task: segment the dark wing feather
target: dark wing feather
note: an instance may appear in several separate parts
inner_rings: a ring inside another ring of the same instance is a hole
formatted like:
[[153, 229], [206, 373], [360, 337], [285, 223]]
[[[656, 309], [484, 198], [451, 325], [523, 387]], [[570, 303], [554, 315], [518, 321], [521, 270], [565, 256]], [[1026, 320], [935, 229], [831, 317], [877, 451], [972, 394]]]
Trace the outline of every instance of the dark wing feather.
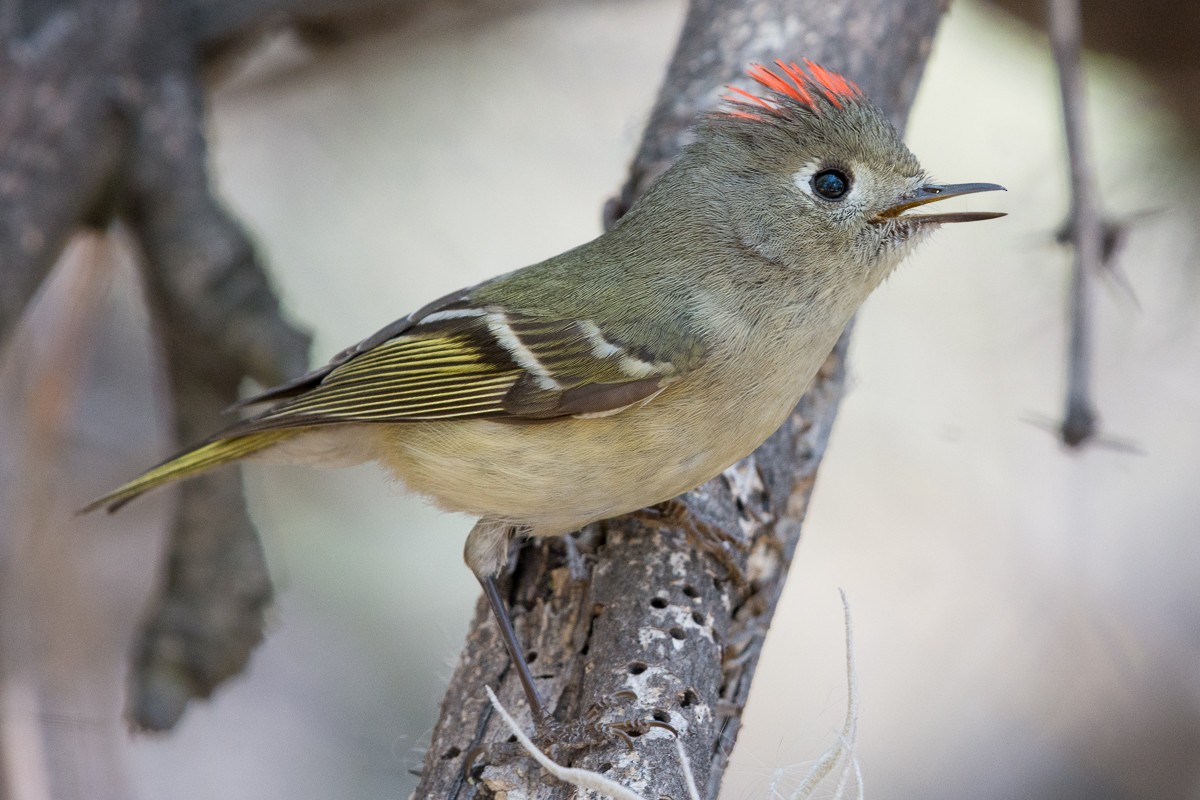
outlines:
[[415, 312], [395, 321], [361, 342], [338, 353], [327, 364], [290, 381], [278, 385], [228, 406], [227, 411], [286, 400], [316, 388], [334, 369], [352, 359], [407, 331], [422, 318], [438, 311], [464, 306], [469, 290], [460, 290], [433, 301]]
[[443, 304], [398, 323], [340, 355], [327, 366], [299, 380], [259, 395], [259, 399], [285, 398], [278, 406], [237, 426], [239, 434], [274, 428], [350, 422], [395, 422], [444, 419], [485, 418], [514, 422], [610, 413], [653, 396], [670, 381], [695, 368], [703, 359], [703, 348], [694, 341], [681, 342], [682, 351], [656, 356], [609, 339], [594, 323], [576, 320], [550, 320], [488, 308], [473, 307], [460, 297]]

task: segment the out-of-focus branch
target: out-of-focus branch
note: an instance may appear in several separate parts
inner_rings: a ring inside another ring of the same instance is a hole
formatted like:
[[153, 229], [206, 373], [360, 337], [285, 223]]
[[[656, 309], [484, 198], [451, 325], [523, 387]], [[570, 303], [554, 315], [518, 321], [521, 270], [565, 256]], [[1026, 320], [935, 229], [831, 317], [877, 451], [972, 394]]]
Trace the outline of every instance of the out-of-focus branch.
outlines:
[[189, 0], [194, 7], [196, 37], [202, 52], [206, 55], [217, 53], [241, 41], [267, 30], [283, 26], [338, 25], [351, 24], [358, 20], [402, 13], [429, 3], [434, 0]]
[[1079, 0], [1048, 0], [1050, 38], [1059, 73], [1065, 133], [1069, 160], [1071, 191], [1070, 220], [1067, 227], [1074, 248], [1069, 295], [1069, 335], [1065, 408], [1060, 430], [1062, 441], [1070, 447], [1080, 447], [1096, 434], [1097, 417], [1091, 393], [1092, 339], [1092, 309], [1095, 277], [1101, 270], [1104, 251], [1103, 234], [1090, 158], [1090, 151], [1084, 106], [1084, 83], [1081, 57], [1082, 33]]
[[[207, 182], [201, 89], [193, 60], [186, 54], [172, 53], [142, 85], [143, 111], [133, 129], [133, 152], [124, 208], [151, 269], [146, 271], [147, 294], [163, 339], [180, 443], [204, 439], [219, 422], [222, 410], [236, 399], [243, 375], [269, 385], [304, 370], [308, 339], [284, 321], [264, 271], [243, 231], [214, 201]], [[201, 477], [182, 489], [161, 595], [150, 610], [142, 635], [135, 645], [129, 713], [136, 724], [156, 731], [174, 726], [191, 696], [207, 697], [220, 682], [240, 672], [262, 636], [263, 614], [272, 594], [261, 547], [242, 500], [240, 477], [236, 472], [222, 471]]]
[[[221, 425], [219, 410], [236, 399], [239, 382], [248, 376], [269, 384], [304, 371], [309, 338], [283, 318], [263, 268], [244, 233], [211, 194], [206, 173], [202, 70], [270, 28], [293, 26], [311, 38], [359, 29], [368, 20], [408, 14], [435, 3], [429, 0], [0, 0], [0, 328], [2, 343], [45, 278], [71, 232], [81, 225], [106, 226], [113, 218], [126, 220], [142, 248], [148, 300], [164, 340], [179, 439], [193, 442]], [[245, 511], [236, 474], [203, 478], [183, 491], [162, 594], [150, 611], [147, 632], [136, 648], [132, 712], [136, 724], [158, 729], [174, 724], [190, 695], [207, 695], [216, 683], [238, 671], [261, 636], [262, 611], [271, 594], [259, 546]], [[511, 7], [500, 0], [472, 0], [463, 7]]]
[[[0, 341], [9, 333], [75, 227], [124, 218], [142, 246], [148, 298], [167, 348], [180, 439], [194, 440], [220, 425], [219, 410], [236, 399], [238, 386], [245, 375], [270, 383], [305, 369], [308, 338], [283, 318], [264, 271], [244, 233], [212, 197], [207, 181], [199, 49], [190, 3], [179, 0], [57, 0], [53, 2], [9, 4], [2, 20], [10, 38], [0, 50], [3, 91], [0, 101]], [[132, 709], [135, 723], [157, 728], [173, 724], [189, 694], [206, 695], [218, 681], [239, 671], [261, 634], [262, 612], [271, 594], [259, 547], [245, 512], [236, 475], [214, 478], [184, 493], [162, 596], [150, 611], [150, 631], [137, 648]]]
[[[680, 531], [655, 532], [631, 516], [591, 526], [565, 541], [535, 541], [522, 548], [509, 592], [517, 628], [546, 701], [561, 720], [654, 720], [676, 728], [702, 796], [715, 797], [736, 734], [762, 643], [779, 598], [843, 388], [845, 336], [812, 387], [785, 425], [750, 457], [685, 497], [691, 511], [745, 541], [745, 553], [730, 553], [750, 579], [748, 592], [735, 587], [712, 558], [687, 545]], [[605, 210], [610, 221], [620, 216], [678, 153], [696, 116], [712, 105], [723, 83], [738, 80], [747, 62], [810, 57], [852, 76], [902, 127], [944, 6], [939, 0], [858, 0], [837, 4], [814, 0], [695, 0], [625, 189]], [[524, 699], [482, 600], [427, 752], [417, 797], [462, 798], [510, 791], [527, 798], [566, 798], [574, 790], [541, 781], [540, 769], [502, 745], [509, 732], [493, 715], [482, 686], [491, 685], [509, 709], [524, 709]], [[648, 727], [630, 751], [618, 740], [597, 743], [557, 761], [600, 773], [646, 797], [687, 797], [675, 742], [663, 728]]]
[[111, 98], [117, 74], [111, 54], [131, 46], [136, 33], [126, 23], [127, 1], [103, 15], [104, 3], [84, 3], [51, 16], [41, 28], [23, 40], [0, 49], [0, 293], [0, 343], [6, 341], [24, 309], [56, 261], [70, 234], [92, 213], [116, 175], [122, 143], [122, 127]]
[[[1124, 0], [1088, 0], [1081, 22], [1083, 43], [1088, 49], [1113, 55], [1130, 61], [1160, 88], [1156, 99], [1166, 104], [1182, 123], [1194, 147], [1200, 144], [1200, 47], [1200, 6], [1183, 0], [1142, 0], [1134, 4]], [[989, 0], [992, 4], [1014, 14], [1032, 25], [1045, 26], [1049, 21], [1045, 0]]]

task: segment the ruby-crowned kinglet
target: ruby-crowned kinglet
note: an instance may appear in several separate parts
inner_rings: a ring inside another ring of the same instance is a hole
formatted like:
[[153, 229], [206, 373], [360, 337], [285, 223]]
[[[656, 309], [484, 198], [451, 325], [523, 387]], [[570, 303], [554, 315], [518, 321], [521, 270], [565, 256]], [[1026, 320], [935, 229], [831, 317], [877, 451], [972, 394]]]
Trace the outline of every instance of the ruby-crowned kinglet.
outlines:
[[115, 509], [151, 488], [248, 456], [335, 466], [374, 460], [440, 507], [480, 517], [466, 540], [465, 560], [485, 588], [536, 715], [543, 710], [496, 587], [511, 535], [561, 535], [589, 523], [662, 502], [699, 485], [755, 449], [778, 427], [797, 403], [855, 310], [913, 246], [941, 223], [991, 219], [996, 213], [905, 214], [909, 209], [949, 197], [1003, 188], [992, 184], [933, 185], [881, 111], [847, 79], [806, 61], [806, 69], [779, 61], [778, 72], [753, 64], [747, 74], [767, 90], [763, 98], [734, 87], [725, 107], [701, 119], [695, 140], [628, 214], [599, 238], [553, 258], [441, 298], [337, 355], [328, 365], [245, 402], [272, 404], [87, 506]]

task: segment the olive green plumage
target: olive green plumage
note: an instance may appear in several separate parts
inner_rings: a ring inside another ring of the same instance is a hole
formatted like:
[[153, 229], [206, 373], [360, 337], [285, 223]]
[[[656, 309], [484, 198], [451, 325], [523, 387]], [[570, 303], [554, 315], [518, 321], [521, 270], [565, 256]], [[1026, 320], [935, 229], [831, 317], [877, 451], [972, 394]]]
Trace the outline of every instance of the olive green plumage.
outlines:
[[[605, 235], [566, 253], [440, 299], [344, 352], [324, 367], [246, 402], [274, 404], [88, 505], [114, 508], [155, 487], [252, 454], [315, 462], [381, 461], [413, 487], [449, 507], [522, 524], [535, 534], [586, 522], [597, 513], [618, 512], [644, 496], [590, 504], [568, 521], [558, 509], [544, 525], [521, 503], [490, 504], [488, 479], [471, 486], [472, 475], [526, 475], [531, 485], [508, 481], [534, 501], [560, 506], [572, 487], [533, 486], [546, 473], [567, 477], [559, 463], [578, 462], [589, 483], [603, 482], [606, 472], [644, 473], [658, 491], [683, 491], [752, 449], [798, 398], [851, 313], [933, 223], [994, 215], [902, 216], [890, 210], [924, 203], [925, 173], [884, 116], [848, 81], [819, 67], [779, 63], [777, 71], [754, 65], [748, 74], [771, 91], [763, 98], [735, 89], [729, 106], [702, 119], [694, 142], [630, 213]], [[497, 447], [475, 444], [500, 460], [483, 470], [469, 454], [446, 458], [447, 479], [470, 490], [440, 491], [430, 466], [406, 475], [407, 449], [430, 457], [424, 438], [444, 441], [450, 454], [472, 448], [458, 439], [514, 440]], [[639, 469], [638, 452], [658, 453], [654, 446], [630, 438], [640, 417], [653, 418], [664, 415], [639, 436], [658, 442], [658, 428], [679, 430], [682, 447], [714, 454], [686, 468], [651, 461], [679, 448], [670, 445]], [[507, 431], [484, 421], [547, 425], [547, 429]], [[819, 177], [844, 193], [825, 198], [815, 191]], [[724, 418], [756, 414], [766, 421], [753, 424]], [[527, 442], [545, 439], [546, 451], [532, 455]], [[443, 423], [458, 421], [460, 433], [446, 433]], [[470, 492], [477, 500], [446, 500]], [[544, 459], [547, 469], [522, 464]], [[691, 424], [706, 405], [703, 424]]]
[[84, 507], [80, 513], [86, 513], [101, 507], [114, 511], [145, 492], [158, 486], [193, 476], [219, 465], [242, 459], [293, 435], [287, 431], [264, 431], [240, 436], [225, 436], [188, 450], [147, 471], [140, 476]]
[[[734, 88], [728, 105], [700, 120], [695, 141], [614, 229], [573, 250], [442, 298], [338, 355], [326, 366], [246, 402], [268, 407], [89, 505], [116, 507], [149, 489], [248, 456], [327, 464], [377, 461], [414, 491], [445, 508], [479, 516], [466, 545], [466, 559], [502, 615], [491, 578], [501, 570], [510, 534], [551, 535], [670, 498], [703, 482], [758, 446], [792, 410], [854, 311], [914, 245], [939, 224], [997, 217], [990, 213], [913, 214], [906, 211], [945, 197], [1000, 188], [990, 184], [933, 185], [883, 114], [849, 81], [816, 65], [777, 64], [777, 71], [754, 65], [747, 74], [768, 91], [762, 97]], [[524, 672], [532, 703], [537, 695]]]
[[[934, 223], [995, 215], [900, 215], [898, 211], [956, 192], [929, 186], [920, 166], [883, 115], [848, 81], [819, 67], [778, 63], [778, 72], [754, 65], [748, 74], [770, 91], [764, 98], [736, 89], [729, 106], [702, 119], [695, 141], [628, 215], [608, 233], [566, 253], [442, 298], [340, 354], [326, 366], [246, 402], [272, 405], [88, 505], [115, 508], [149, 489], [248, 456], [338, 464], [375, 459], [440, 505], [512, 524], [535, 534], [552, 533], [669, 497], [699, 483], [757, 446], [795, 403], [853, 311]], [[473, 568], [495, 570], [500, 555], [492, 551]]]

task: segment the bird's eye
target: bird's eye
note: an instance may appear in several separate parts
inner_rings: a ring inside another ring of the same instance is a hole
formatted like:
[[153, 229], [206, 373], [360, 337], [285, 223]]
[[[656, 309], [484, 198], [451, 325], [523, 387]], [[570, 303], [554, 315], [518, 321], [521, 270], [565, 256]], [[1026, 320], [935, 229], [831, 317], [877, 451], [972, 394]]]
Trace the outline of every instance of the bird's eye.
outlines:
[[816, 174], [811, 181], [813, 189], [820, 196], [830, 200], [839, 200], [845, 195], [850, 186], [850, 177], [838, 169], [826, 169]]

